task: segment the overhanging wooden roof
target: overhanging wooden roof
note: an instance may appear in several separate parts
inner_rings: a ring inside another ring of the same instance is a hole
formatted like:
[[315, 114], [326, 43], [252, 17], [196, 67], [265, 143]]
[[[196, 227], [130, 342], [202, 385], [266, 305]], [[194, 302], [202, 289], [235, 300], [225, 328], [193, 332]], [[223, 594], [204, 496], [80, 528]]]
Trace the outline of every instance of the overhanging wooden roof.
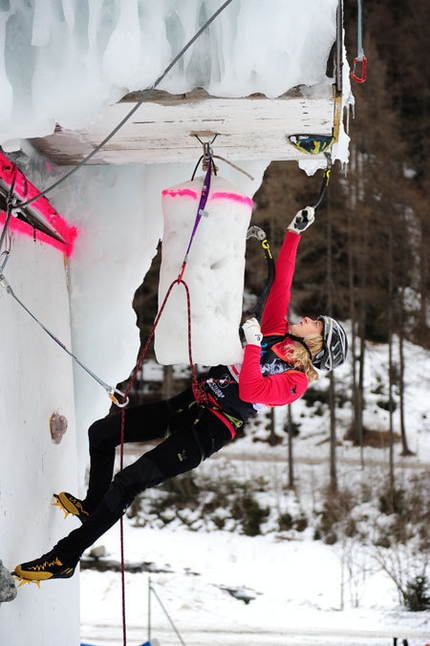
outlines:
[[[299, 160], [306, 156], [290, 143], [288, 137], [293, 134], [315, 134], [329, 136], [336, 132], [339, 120], [340, 98], [334, 86], [328, 84], [310, 88], [298, 87], [279, 98], [271, 99], [261, 95], [255, 95], [245, 98], [221, 98], [209, 96], [204, 90], [195, 90], [185, 95], [174, 96], [162, 91], [154, 91], [110, 141], [90, 160], [89, 164], [141, 164], [189, 162], [196, 161], [201, 152], [201, 145], [193, 135], [197, 134], [207, 139], [216, 134], [215, 153], [231, 161], [250, 160]], [[43, 138], [31, 139], [32, 143], [58, 165], [76, 165], [97, 147], [139, 101], [141, 94], [135, 93], [110, 106], [92, 123], [80, 130], [65, 129], [58, 125], [54, 134]]]

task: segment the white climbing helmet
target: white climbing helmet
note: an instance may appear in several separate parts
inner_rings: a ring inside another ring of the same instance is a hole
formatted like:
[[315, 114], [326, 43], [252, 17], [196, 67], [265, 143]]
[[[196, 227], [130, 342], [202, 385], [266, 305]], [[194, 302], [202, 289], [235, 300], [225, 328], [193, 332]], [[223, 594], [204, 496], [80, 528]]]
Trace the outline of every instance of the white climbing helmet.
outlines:
[[324, 371], [330, 371], [340, 365], [346, 360], [348, 349], [348, 343], [345, 331], [341, 325], [334, 319], [326, 315], [320, 315], [317, 319], [322, 321], [324, 326], [323, 333], [323, 348], [315, 356], [312, 363], [317, 368]]

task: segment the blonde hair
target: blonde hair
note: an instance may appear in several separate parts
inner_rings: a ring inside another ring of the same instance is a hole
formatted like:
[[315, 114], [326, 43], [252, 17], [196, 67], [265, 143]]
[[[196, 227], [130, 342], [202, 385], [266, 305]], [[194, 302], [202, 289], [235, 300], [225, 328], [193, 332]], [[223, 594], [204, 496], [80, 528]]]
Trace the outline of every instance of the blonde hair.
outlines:
[[[318, 380], [319, 376], [313, 365], [308, 353], [305, 347], [299, 343], [297, 345], [289, 343], [284, 346], [287, 359], [297, 369], [303, 370], [310, 382]], [[302, 338], [311, 353], [312, 357], [315, 357], [318, 352], [323, 348], [323, 337], [319, 334], [312, 334]]]

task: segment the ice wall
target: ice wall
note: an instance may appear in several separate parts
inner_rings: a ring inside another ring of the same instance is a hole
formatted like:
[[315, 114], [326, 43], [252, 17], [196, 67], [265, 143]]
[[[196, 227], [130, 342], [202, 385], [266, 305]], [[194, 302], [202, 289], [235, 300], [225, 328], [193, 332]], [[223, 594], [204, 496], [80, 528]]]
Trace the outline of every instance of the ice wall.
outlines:
[[[202, 24], [223, 4], [221, 0], [83, 0], [36, 1], [10, 0], [0, 4], [0, 142], [8, 150], [19, 147], [18, 139], [51, 134], [57, 122], [64, 128], [80, 128], [96, 116], [104, 105], [114, 102], [130, 91], [150, 87]], [[179, 61], [158, 88], [176, 94], [203, 87], [212, 95], [238, 97], [258, 92], [275, 98], [298, 84], [311, 85], [330, 81], [326, 76], [326, 62], [335, 38], [335, 19], [337, 0], [306, 0], [306, 11], [301, 0], [233, 0]]]
[[[19, 563], [42, 555], [67, 532], [77, 526], [76, 521], [66, 522], [62, 513], [52, 506], [52, 493], [63, 488], [73, 490], [77, 487], [77, 466], [73, 374], [71, 360], [40, 328], [4, 288], [0, 286], [0, 353], [1, 359], [0, 382], [0, 433], [1, 437], [0, 470], [0, 558], [10, 571]], [[5, 646], [30, 645], [37, 646], [76, 646], [79, 642], [79, 619], [76, 609], [79, 596], [79, 577], [58, 582], [37, 588], [35, 584], [19, 587], [16, 600], [0, 604], [0, 645]], [[12, 250], [4, 271], [11, 288], [34, 315], [48, 323], [66, 345], [71, 345], [68, 287], [63, 256], [59, 251], [29, 237], [14, 235]], [[60, 443], [52, 443], [49, 425], [50, 416], [56, 412], [67, 417], [68, 428]]]

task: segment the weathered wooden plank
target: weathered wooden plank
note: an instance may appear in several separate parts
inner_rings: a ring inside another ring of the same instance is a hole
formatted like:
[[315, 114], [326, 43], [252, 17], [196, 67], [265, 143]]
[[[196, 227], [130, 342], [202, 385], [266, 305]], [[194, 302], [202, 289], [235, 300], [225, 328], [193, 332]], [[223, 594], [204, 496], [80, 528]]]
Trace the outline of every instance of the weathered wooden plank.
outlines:
[[[331, 135], [334, 127], [335, 95], [332, 86], [327, 85], [302, 91], [298, 90], [280, 98], [270, 99], [260, 96], [244, 98], [212, 98], [202, 91], [196, 91], [184, 97], [174, 97], [165, 93], [157, 93], [156, 97], [144, 102], [113, 138], [90, 160], [91, 164], [158, 163], [164, 162], [195, 161], [201, 153], [201, 145], [193, 135], [198, 134], [206, 141], [217, 134], [214, 152], [232, 161], [249, 160], [299, 160], [304, 156], [287, 140], [290, 134], [310, 134]], [[32, 140], [35, 145], [58, 164], [74, 165], [95, 149], [124, 118], [136, 104], [139, 97], [134, 95], [133, 100], [122, 101], [107, 108], [99, 118], [80, 131], [67, 130], [57, 126], [55, 133], [47, 137]]]

